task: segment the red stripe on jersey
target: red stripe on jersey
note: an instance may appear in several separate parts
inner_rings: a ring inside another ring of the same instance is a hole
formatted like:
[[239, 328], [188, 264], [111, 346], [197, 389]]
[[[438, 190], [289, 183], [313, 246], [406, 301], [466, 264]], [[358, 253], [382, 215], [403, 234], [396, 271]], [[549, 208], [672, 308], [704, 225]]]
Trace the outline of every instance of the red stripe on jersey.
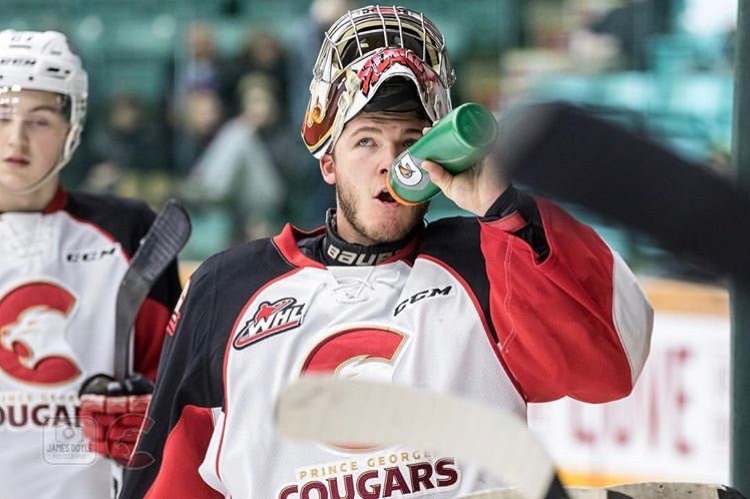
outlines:
[[322, 232], [326, 228], [321, 228], [310, 232], [302, 231], [288, 224], [283, 229], [281, 233], [274, 237], [272, 241], [284, 258], [291, 264], [297, 267], [305, 267], [326, 268], [323, 264], [304, 255], [297, 244], [298, 237], [302, 235], [314, 235]]
[[53, 197], [47, 205], [43, 210], [43, 213], [46, 214], [52, 213], [63, 209], [67, 203], [68, 199], [68, 195], [66, 191], [62, 188], [58, 188]]
[[170, 432], [166, 440], [163, 451], [161, 465], [157, 475], [144, 498], [151, 499], [171, 498], [178, 497], [223, 498], [224, 496], [206, 484], [198, 473], [198, 469], [203, 460], [210, 441], [213, 427], [213, 420], [210, 408], [191, 405], [184, 405], [179, 419]]
[[151, 298], [147, 297], [139, 310], [135, 323], [134, 352], [135, 365], [134, 370], [152, 380], [156, 380], [156, 374], [161, 352], [164, 334], [165, 330], [170, 318], [170, 310], [159, 302]]
[[630, 366], [613, 320], [613, 254], [593, 230], [579, 223], [569, 215], [545, 200], [537, 199], [551, 254], [544, 262], [538, 263], [531, 247], [522, 240], [487, 224], [481, 225], [481, 243], [490, 282], [490, 314], [501, 344], [501, 353], [507, 366], [529, 402], [551, 401], [567, 395], [586, 402], [604, 402], [625, 396], [633, 389]]

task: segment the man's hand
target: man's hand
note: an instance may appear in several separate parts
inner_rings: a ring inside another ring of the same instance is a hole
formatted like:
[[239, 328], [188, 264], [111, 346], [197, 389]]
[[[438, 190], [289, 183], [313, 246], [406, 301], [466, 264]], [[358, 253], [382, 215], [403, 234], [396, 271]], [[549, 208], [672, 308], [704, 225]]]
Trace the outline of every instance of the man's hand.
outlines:
[[150, 381], [138, 374], [124, 381], [118, 381], [108, 375], [100, 374], [90, 378], [83, 383], [80, 392], [80, 409], [79, 416], [84, 434], [90, 443], [91, 450], [103, 456], [114, 460], [123, 466], [127, 465], [133, 453], [138, 436], [143, 425], [153, 389], [153, 385]]
[[[500, 169], [493, 161], [492, 157], [488, 156], [482, 161], [465, 171], [455, 176], [436, 163], [429, 161], [425, 161], [419, 166], [430, 175], [430, 180], [450, 199], [460, 208], [480, 216], [484, 216], [488, 210], [497, 199], [510, 185], [509, 181], [505, 178]], [[429, 126], [423, 130], [423, 134], [430, 130]]]
[[491, 158], [487, 158], [471, 168], [455, 176], [436, 163], [429, 161], [425, 161], [419, 166], [430, 175], [431, 181], [442, 191], [444, 195], [453, 201], [457, 206], [478, 216], [484, 216], [487, 211], [497, 199], [508, 187], [509, 183], [502, 175], [499, 168], [493, 164]]

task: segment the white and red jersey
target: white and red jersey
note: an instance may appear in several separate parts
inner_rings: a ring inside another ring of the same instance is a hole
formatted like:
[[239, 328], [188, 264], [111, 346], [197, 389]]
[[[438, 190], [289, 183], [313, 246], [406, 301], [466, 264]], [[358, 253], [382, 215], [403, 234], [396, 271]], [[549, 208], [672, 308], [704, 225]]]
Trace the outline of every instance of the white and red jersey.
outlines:
[[[154, 214], [144, 203], [86, 194], [71, 194], [59, 189], [54, 198], [43, 212], [0, 212], [0, 443], [0, 497], [101, 499], [111, 496], [112, 476], [110, 462], [89, 451], [78, 423], [78, 391], [83, 380], [96, 373], [113, 373], [113, 363], [116, 292], [132, 255], [154, 219]], [[157, 368], [165, 326], [181, 289], [175, 263], [160, 279], [139, 311], [134, 338], [134, 369], [154, 379]]]
[[395, 253], [357, 255], [323, 243], [322, 260], [309, 251], [310, 241], [321, 241], [325, 229], [309, 235], [288, 226], [277, 237], [240, 246], [209, 259], [192, 277], [175, 312], [176, 329], [167, 338], [154, 398], [148, 414], [153, 424], [141, 435], [138, 450], [153, 458], [150, 466], [127, 472], [123, 498], [214, 497], [281, 499], [320, 499], [404, 497], [448, 498], [504, 485], [447, 455], [412, 448], [356, 448], [290, 441], [279, 434], [274, 425], [274, 403], [281, 389], [307, 373], [335, 373], [340, 376], [379, 379], [471, 398], [523, 415], [527, 402], [552, 400], [568, 395], [583, 401], [602, 402], [628, 395], [648, 355], [653, 313], [630, 270], [595, 233], [546, 200], [532, 202], [547, 250], [543, 260], [519, 233], [528, 222], [519, 210], [500, 218], [450, 218], [431, 223]]

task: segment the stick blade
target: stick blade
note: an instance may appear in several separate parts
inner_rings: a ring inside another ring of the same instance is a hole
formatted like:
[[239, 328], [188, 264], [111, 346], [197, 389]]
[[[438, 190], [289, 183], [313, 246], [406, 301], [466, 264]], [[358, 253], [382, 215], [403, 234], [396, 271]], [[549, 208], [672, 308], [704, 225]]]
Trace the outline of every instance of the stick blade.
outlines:
[[532, 435], [525, 423], [516, 415], [467, 400], [435, 394], [392, 384], [342, 379], [326, 376], [309, 376], [290, 384], [280, 396], [276, 408], [276, 421], [281, 432], [291, 438], [329, 443], [345, 443], [355, 445], [403, 445], [427, 448], [448, 453], [454, 457], [480, 466], [518, 488], [529, 498], [565, 497], [563, 488], [559, 487], [560, 494], [550, 492], [555, 483], [559, 485], [553, 464], [540, 444]]
[[162, 273], [167, 266], [177, 255], [187, 242], [191, 233], [191, 225], [189, 217], [184, 207], [174, 199], [170, 199], [166, 203], [153, 222], [147, 233], [142, 240], [141, 244], [131, 260], [131, 268], [135, 269], [146, 280], [152, 282]]
[[165, 204], [142, 239], [119, 286], [116, 299], [115, 326], [114, 372], [116, 379], [123, 380], [129, 377], [131, 369], [131, 331], [138, 311], [154, 283], [172, 261], [176, 259], [190, 237], [191, 225], [187, 211], [175, 199], [170, 199]]

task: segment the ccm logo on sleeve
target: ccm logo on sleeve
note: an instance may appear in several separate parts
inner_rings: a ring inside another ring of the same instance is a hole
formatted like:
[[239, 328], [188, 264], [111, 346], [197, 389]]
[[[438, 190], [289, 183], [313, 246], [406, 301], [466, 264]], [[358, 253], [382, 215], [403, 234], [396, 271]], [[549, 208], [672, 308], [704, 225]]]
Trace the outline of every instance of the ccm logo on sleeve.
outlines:
[[76, 251], [66, 254], [66, 261], [71, 263], [92, 262], [97, 261], [110, 256], [115, 256], [119, 248], [119, 244], [108, 248], [89, 250]]
[[424, 299], [440, 296], [450, 296], [452, 288], [453, 286], [449, 285], [443, 288], [438, 288], [438, 287], [427, 290], [420, 291], [398, 303], [394, 310], [394, 316], [396, 316], [402, 312], [406, 307]]

